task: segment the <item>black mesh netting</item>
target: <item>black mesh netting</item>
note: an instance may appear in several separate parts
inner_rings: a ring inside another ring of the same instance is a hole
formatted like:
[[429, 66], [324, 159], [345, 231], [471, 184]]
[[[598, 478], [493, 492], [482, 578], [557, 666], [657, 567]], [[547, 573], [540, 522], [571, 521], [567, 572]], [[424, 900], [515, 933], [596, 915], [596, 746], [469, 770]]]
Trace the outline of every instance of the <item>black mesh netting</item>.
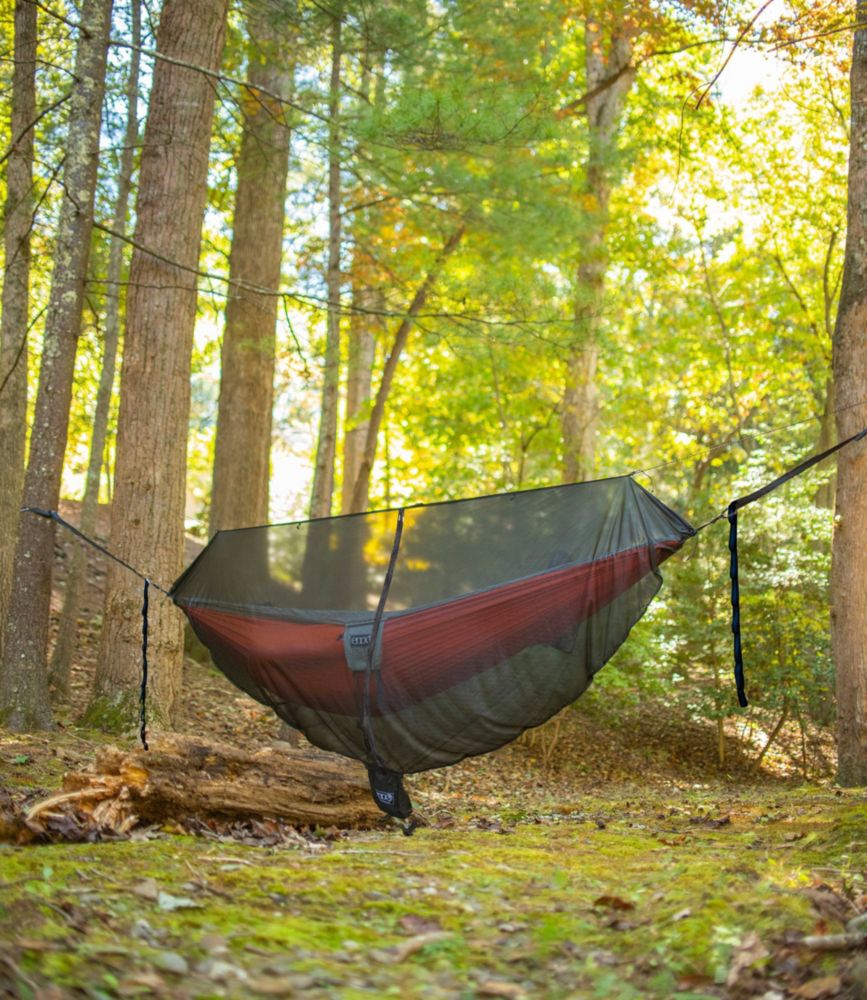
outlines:
[[[380, 512], [220, 532], [174, 585], [172, 595], [226, 677], [323, 748], [353, 757], [385, 772], [408, 773], [441, 766], [499, 747], [575, 700], [641, 617], [662, 582], [657, 566], [694, 533], [690, 525], [627, 476], [613, 479]], [[391, 563], [392, 579], [383, 590]]]

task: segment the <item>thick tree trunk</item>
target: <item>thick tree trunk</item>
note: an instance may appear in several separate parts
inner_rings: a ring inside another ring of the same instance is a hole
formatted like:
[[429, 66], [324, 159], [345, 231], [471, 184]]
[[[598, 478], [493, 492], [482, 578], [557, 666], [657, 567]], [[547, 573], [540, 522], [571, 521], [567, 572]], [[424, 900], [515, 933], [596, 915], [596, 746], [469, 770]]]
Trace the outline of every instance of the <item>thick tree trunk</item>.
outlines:
[[567, 365], [561, 420], [564, 452], [563, 473], [565, 482], [581, 481], [593, 477], [599, 408], [599, 396], [597, 383], [598, 341], [604, 306], [606, 273], [608, 266], [607, 233], [611, 187], [611, 161], [627, 95], [636, 74], [629, 66], [633, 45], [632, 33], [624, 28], [615, 31], [606, 47], [601, 25], [587, 20], [585, 27], [586, 90], [591, 94], [611, 77], [616, 81], [588, 99], [586, 105], [589, 145], [584, 194], [587, 210], [587, 224], [582, 258], [576, 271], [575, 310], [575, 350]]
[[14, 18], [14, 59], [10, 132], [15, 144], [7, 160], [6, 197], [4, 212], [4, 252], [5, 262], [0, 319], [0, 467], [4, 471], [0, 478], [0, 660], [3, 648], [3, 632], [6, 620], [25, 468], [27, 377], [27, 346], [29, 299], [30, 237], [33, 207], [33, 157], [34, 143], [32, 123], [36, 115], [35, 75], [37, 47], [37, 7], [26, 0], [16, 0]]
[[332, 22], [332, 51], [329, 108], [329, 166], [328, 195], [329, 217], [328, 258], [326, 277], [328, 305], [325, 359], [319, 429], [313, 480], [310, 516], [315, 518], [330, 516], [333, 496], [338, 416], [340, 341], [340, 293], [341, 277], [340, 266], [341, 214], [339, 126], [340, 76], [342, 49], [340, 17], [334, 16]]
[[247, 20], [249, 34], [248, 75], [250, 90], [244, 97], [244, 126], [238, 163], [233, 238], [230, 257], [230, 280], [274, 290], [271, 296], [231, 284], [221, 353], [221, 376], [209, 532], [267, 522], [275, 356], [275, 335], [282, 254], [282, 241], [289, 156], [289, 133], [283, 106], [258, 90], [288, 98], [293, 75], [287, 44], [289, 34], [286, 24], [277, 20], [273, 12], [250, 3]]
[[408, 340], [415, 318], [424, 306], [431, 289], [440, 275], [449, 257], [455, 252], [465, 233], [465, 225], [460, 225], [450, 236], [439, 253], [430, 270], [417, 290], [406, 314], [398, 326], [389, 352], [371, 412], [352, 496], [352, 510], [361, 512], [367, 509], [371, 474], [375, 459], [379, 433], [382, 423], [388, 398], [402, 353]]
[[[227, 0], [166, 0], [160, 18], [156, 48], [173, 60], [156, 60], [141, 160], [135, 234], [127, 302], [111, 538], [112, 550], [131, 564], [144, 567], [159, 583], [168, 584], [179, 574], [183, 560], [186, 447], [190, 398], [190, 365], [196, 310], [196, 274], [204, 210], [214, 94], [211, 78], [187, 66], [218, 70], [224, 40]], [[128, 571], [113, 565], [108, 574], [103, 628], [93, 697], [87, 716], [93, 724], [124, 726], [131, 722], [141, 658], [141, 585]], [[166, 600], [153, 601], [150, 625], [153, 662], [160, 664], [151, 688], [155, 714], [162, 723], [172, 725], [179, 716], [183, 649], [181, 615]]]
[[[111, 0], [85, 0], [80, 10], [80, 29], [71, 102], [62, 199], [35, 413], [23, 493], [24, 504], [45, 508], [57, 508], [68, 423], [77, 339], [79, 335], [91, 234]], [[20, 521], [14, 564], [14, 577], [6, 624], [3, 663], [0, 673], [0, 709], [9, 728], [25, 729], [51, 726], [46, 659], [54, 531], [52, 522], [29, 514]]]
[[[101, 479], [115, 373], [120, 330], [120, 286], [122, 274], [124, 241], [118, 236], [111, 236], [107, 272], [105, 330], [102, 362], [92, 429], [91, 445], [79, 526], [86, 535], [93, 536], [96, 527]], [[118, 172], [117, 189], [111, 228], [117, 233], [125, 233], [135, 154], [139, 136], [137, 111], [141, 34], [141, 12], [138, 0], [131, 3], [131, 36], [132, 46], [126, 92], [127, 112], [124, 141]], [[49, 673], [49, 681], [56, 698], [65, 699], [68, 695], [71, 665], [76, 643], [82, 584], [86, 567], [87, 554], [83, 546], [76, 544], [66, 578], [63, 604], [56, 643], [53, 651]]]
[[[838, 463], [835, 527], [832, 560], [832, 648], [836, 671], [838, 766], [838, 780], [845, 785], [867, 785], [867, 546], [867, 442], [860, 442], [841, 452]], [[833, 345], [833, 364], [836, 393], [838, 435], [843, 439], [867, 426], [867, 405], [864, 401], [867, 378], [867, 29], [855, 31], [851, 72], [851, 136], [848, 185], [848, 223], [841, 293]], [[867, 24], [867, 0], [859, 0], [856, 6], [856, 24]]]

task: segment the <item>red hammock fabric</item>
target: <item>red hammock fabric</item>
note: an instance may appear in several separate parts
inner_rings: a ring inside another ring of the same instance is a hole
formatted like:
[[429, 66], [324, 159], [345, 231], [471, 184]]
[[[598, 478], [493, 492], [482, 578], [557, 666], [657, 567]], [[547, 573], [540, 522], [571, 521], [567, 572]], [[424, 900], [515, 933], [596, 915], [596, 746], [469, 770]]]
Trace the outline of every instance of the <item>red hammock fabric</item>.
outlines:
[[[559, 568], [429, 607], [398, 614], [383, 620], [380, 671], [373, 673], [371, 714], [398, 710], [425, 700], [512, 656], [531, 645], [557, 643], [597, 611], [604, 608], [677, 550], [683, 542], [676, 539], [628, 549], [591, 562]], [[185, 610], [205, 644], [223, 647], [245, 667], [251, 679], [268, 691], [275, 700], [337, 714], [357, 715], [364, 675], [350, 670], [344, 657], [343, 624], [303, 624], [188, 605]], [[376, 697], [375, 684], [381, 675], [381, 698]]]

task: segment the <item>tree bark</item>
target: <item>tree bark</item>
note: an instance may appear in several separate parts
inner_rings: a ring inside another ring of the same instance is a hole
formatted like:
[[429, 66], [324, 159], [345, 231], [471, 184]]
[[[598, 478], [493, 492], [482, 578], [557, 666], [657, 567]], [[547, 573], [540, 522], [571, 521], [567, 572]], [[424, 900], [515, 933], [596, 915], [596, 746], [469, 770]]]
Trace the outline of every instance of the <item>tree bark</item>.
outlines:
[[[576, 271], [575, 312], [575, 350], [567, 365], [561, 421], [564, 451], [564, 482], [574, 482], [591, 478], [594, 470], [599, 404], [597, 381], [598, 343], [604, 305], [605, 279], [608, 266], [607, 232], [611, 186], [611, 161], [627, 95], [635, 78], [635, 71], [629, 67], [633, 48], [633, 34], [624, 26], [614, 31], [606, 49], [601, 26], [588, 20], [585, 25], [586, 91], [591, 95], [586, 102], [589, 148], [585, 179], [584, 198], [587, 209], [587, 228], [583, 243], [583, 254]], [[612, 77], [615, 83], [596, 91], [602, 83]]]
[[[209, 147], [214, 101], [213, 81], [190, 65], [214, 72], [220, 67], [228, 0], [165, 0], [157, 34], [157, 48], [172, 59], [155, 62], [141, 161], [136, 211], [135, 246], [131, 261], [121, 382], [111, 540], [112, 550], [129, 563], [144, 567], [159, 583], [168, 584], [180, 573], [183, 560], [186, 447], [189, 414], [191, 356], [196, 310], [196, 269], [205, 207]], [[141, 654], [141, 588], [138, 580], [114, 564], [108, 573], [103, 626], [93, 697], [86, 716], [95, 725], [124, 727], [132, 721]], [[171, 726], [178, 720], [183, 656], [181, 615], [166, 600], [154, 600], [151, 615], [151, 655], [159, 667], [153, 680], [151, 701], [157, 721]]]
[[376, 453], [378, 438], [388, 398], [400, 358], [408, 340], [415, 318], [424, 306], [431, 289], [440, 275], [449, 257], [455, 252], [466, 232], [463, 223], [450, 235], [415, 294], [407, 312], [397, 328], [383, 371], [368, 423], [362, 455], [352, 495], [352, 510], [357, 511], [367, 510], [370, 480]]
[[[92, 225], [111, 0], [87, 0], [82, 4], [72, 92], [61, 205], [35, 413], [23, 493], [24, 505], [57, 508], [67, 433], [77, 340], [80, 328]], [[3, 663], [0, 673], [0, 708], [10, 729], [46, 728], [52, 725], [48, 694], [46, 659], [54, 533], [52, 522], [30, 515], [20, 521], [15, 555], [13, 584], [6, 623]]]
[[[90, 452], [80, 519], [80, 529], [91, 537], [96, 528], [101, 480], [115, 374], [120, 330], [120, 291], [123, 263], [124, 242], [120, 236], [111, 236], [109, 247], [105, 309], [105, 333], [102, 362], [93, 421]], [[125, 233], [135, 156], [139, 135], [137, 109], [139, 84], [141, 29], [141, 12], [139, 0], [131, 2], [131, 57], [126, 89], [127, 113], [123, 147], [118, 171], [117, 186], [111, 229], [120, 234]], [[68, 696], [71, 664], [75, 649], [82, 584], [86, 567], [87, 554], [83, 546], [76, 544], [67, 574], [58, 633], [50, 664], [49, 679], [55, 698], [64, 699]]]
[[244, 125], [238, 162], [233, 237], [230, 256], [230, 281], [273, 289], [271, 296], [231, 284], [221, 354], [221, 376], [210, 516], [210, 532], [267, 522], [277, 313], [289, 154], [289, 132], [282, 105], [260, 91], [288, 98], [294, 74], [287, 49], [287, 27], [270, 11], [251, 3], [248, 8], [248, 79], [251, 89], [243, 99]]
[[[867, 561], [864, 541], [867, 536], [867, 443], [862, 441], [840, 452], [838, 464], [835, 527], [832, 551], [832, 650], [836, 669], [838, 781], [846, 786], [867, 785]], [[867, 381], [867, 30], [860, 28], [854, 34], [851, 74], [851, 131], [848, 184], [848, 222], [841, 292], [833, 345], [833, 366], [836, 394], [838, 435], [841, 440], [867, 426], [867, 404], [863, 403]], [[856, 24], [867, 23], [867, 0], [856, 3]]]
[[0, 319], [0, 468], [4, 469], [0, 481], [0, 656], [2, 660], [4, 626], [6, 621], [25, 468], [27, 385], [27, 345], [29, 302], [30, 234], [32, 224], [34, 129], [30, 127], [36, 116], [35, 76], [37, 47], [37, 7], [26, 0], [16, 0], [14, 16], [14, 59], [10, 131], [11, 137], [21, 136], [10, 153], [7, 164], [4, 216], [4, 256], [5, 262]]
[[332, 17], [332, 51], [329, 108], [329, 167], [328, 194], [329, 216], [328, 257], [326, 280], [328, 305], [325, 359], [319, 428], [310, 512], [312, 518], [330, 516], [334, 487], [334, 471], [337, 435], [340, 349], [340, 245], [341, 241], [340, 140], [339, 112], [341, 59], [342, 55], [341, 22], [338, 15]]

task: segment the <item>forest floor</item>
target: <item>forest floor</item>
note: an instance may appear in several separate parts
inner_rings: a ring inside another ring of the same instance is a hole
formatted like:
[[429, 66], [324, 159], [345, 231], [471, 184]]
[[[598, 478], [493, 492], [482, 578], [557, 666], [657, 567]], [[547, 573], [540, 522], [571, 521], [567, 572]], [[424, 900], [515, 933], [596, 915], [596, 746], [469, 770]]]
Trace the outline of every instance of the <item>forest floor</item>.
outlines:
[[[385, 820], [373, 831], [292, 830], [266, 819], [221, 827], [192, 822], [134, 829], [127, 837], [0, 848], [0, 997], [58, 1000], [67, 997], [218, 997], [645, 998], [867, 998], [867, 948], [823, 951], [804, 937], [834, 935], [867, 907], [867, 795], [832, 786], [833, 756], [827, 735], [811, 734], [806, 781], [800, 733], [786, 732], [758, 769], [754, 766], [763, 737], [757, 726], [730, 725], [725, 766], [718, 765], [716, 729], [655, 703], [637, 704], [605, 690], [592, 692], [539, 733], [490, 755], [408, 779], [408, 788], [427, 824], [408, 839]], [[24, 736], [0, 731], [0, 795], [25, 808], [56, 791], [66, 771], [83, 769], [105, 743], [135, 744], [79, 728], [74, 721], [89, 686], [93, 656], [86, 620], [98, 599], [103, 568], [91, 563], [83, 652], [73, 672], [73, 697], [57, 732]], [[236, 691], [211, 666], [186, 661], [186, 731], [248, 748], [275, 742], [277, 721]]]

